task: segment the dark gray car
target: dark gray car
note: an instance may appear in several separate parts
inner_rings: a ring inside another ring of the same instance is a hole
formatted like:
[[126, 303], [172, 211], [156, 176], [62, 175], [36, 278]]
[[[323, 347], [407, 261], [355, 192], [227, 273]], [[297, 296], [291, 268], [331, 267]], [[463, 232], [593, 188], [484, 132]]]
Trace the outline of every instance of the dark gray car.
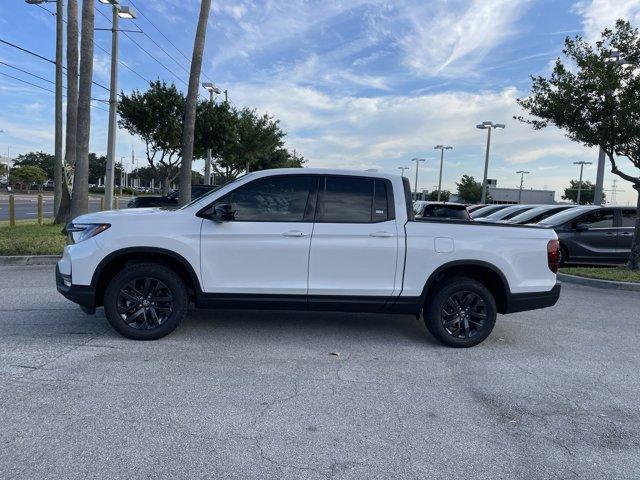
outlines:
[[567, 263], [576, 264], [623, 264], [629, 259], [636, 209], [628, 207], [608, 207], [586, 206], [569, 209], [542, 220], [538, 225], [545, 225], [554, 228], [560, 241], [561, 251], [561, 264]]

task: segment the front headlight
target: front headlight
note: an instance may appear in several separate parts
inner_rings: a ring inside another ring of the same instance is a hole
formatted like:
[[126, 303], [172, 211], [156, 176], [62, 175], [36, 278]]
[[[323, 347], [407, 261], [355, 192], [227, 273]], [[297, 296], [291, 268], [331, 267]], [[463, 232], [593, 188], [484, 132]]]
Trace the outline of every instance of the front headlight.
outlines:
[[88, 239], [104, 231], [110, 227], [110, 224], [79, 224], [69, 223], [65, 228], [63, 232], [67, 234], [68, 238], [70, 244], [76, 244]]

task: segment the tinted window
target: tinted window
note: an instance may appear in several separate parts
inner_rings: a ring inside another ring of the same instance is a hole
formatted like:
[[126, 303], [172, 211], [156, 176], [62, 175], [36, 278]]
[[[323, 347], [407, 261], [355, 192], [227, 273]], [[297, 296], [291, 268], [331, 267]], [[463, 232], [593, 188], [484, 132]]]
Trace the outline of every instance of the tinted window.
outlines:
[[427, 204], [422, 212], [422, 216], [426, 217], [435, 218], [446, 218], [455, 219], [468, 220], [469, 218], [467, 211], [465, 207], [461, 207], [441, 205], [433, 204]]
[[621, 227], [627, 227], [625, 228], [633, 227], [635, 226], [636, 216], [636, 211], [634, 210], [622, 210], [621, 213]]
[[386, 184], [383, 180], [377, 179], [374, 186], [374, 201], [372, 219], [375, 222], [388, 220], [389, 216], [389, 199]]
[[577, 221], [577, 223], [584, 224], [591, 228], [613, 228], [613, 223], [614, 215], [613, 211], [597, 211], [581, 217]]
[[582, 213], [589, 210], [597, 210], [591, 207], [574, 207], [555, 214], [539, 222], [540, 224], [545, 225], [549, 225], [556, 226], [561, 225], [576, 218]]
[[339, 223], [366, 223], [388, 219], [388, 206], [386, 189], [383, 181], [376, 181], [370, 178], [327, 176], [319, 205], [317, 221]]
[[256, 180], [231, 192], [215, 203], [230, 203], [236, 212], [236, 221], [300, 222], [303, 220], [312, 182], [312, 176], [296, 175], [294, 176], [269, 177]]

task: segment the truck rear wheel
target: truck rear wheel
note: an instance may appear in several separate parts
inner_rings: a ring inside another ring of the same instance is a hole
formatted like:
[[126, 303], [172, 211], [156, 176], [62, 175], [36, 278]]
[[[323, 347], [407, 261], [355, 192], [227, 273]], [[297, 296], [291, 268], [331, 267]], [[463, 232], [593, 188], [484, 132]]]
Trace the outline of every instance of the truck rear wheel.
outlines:
[[428, 298], [424, 310], [424, 316], [426, 327], [433, 336], [442, 343], [449, 346], [462, 348], [474, 346], [480, 343], [489, 336], [495, 324], [497, 313], [496, 303], [490, 291], [481, 283], [474, 279], [463, 277], [456, 277], [444, 281], [437, 289], [432, 298]]
[[113, 328], [125, 337], [138, 340], [153, 340], [161, 338], [174, 331], [186, 315], [188, 306], [188, 296], [184, 283], [178, 274], [169, 268], [159, 264], [151, 263], [140, 263], [128, 266], [118, 273], [110, 282], [105, 292], [104, 301], [105, 313], [109, 322]]

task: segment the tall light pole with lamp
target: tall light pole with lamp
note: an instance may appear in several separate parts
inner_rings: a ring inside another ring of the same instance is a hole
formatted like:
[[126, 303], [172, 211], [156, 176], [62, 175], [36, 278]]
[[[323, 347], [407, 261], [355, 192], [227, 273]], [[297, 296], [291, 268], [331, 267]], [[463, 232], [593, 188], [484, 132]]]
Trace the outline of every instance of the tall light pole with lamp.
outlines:
[[[205, 162], [204, 181], [205, 185], [210, 185], [211, 177], [212, 156], [212, 152], [211, 148], [207, 148], [207, 156]], [[211, 82], [202, 82], [202, 87], [209, 92], [210, 96], [210, 102], [213, 104], [215, 96], [221, 93], [219, 88], [218, 88]], [[226, 101], [226, 89], [225, 91], [225, 103]]]
[[[600, 146], [599, 151], [596, 178], [596, 183], [595, 188], [593, 205], [603, 205], [603, 189], [606, 159], [606, 153]], [[620, 66], [633, 65], [624, 58], [620, 58], [620, 52], [616, 51], [612, 51], [610, 55], [611, 60], [611, 64]]]
[[491, 121], [485, 121], [475, 127], [479, 129], [484, 129], [488, 130], [487, 139], [484, 172], [483, 178], [481, 203], [485, 204], [487, 196], [487, 180], [489, 159], [491, 138], [491, 131], [494, 129], [504, 129], [506, 125], [502, 124], [495, 124]]
[[115, 166], [116, 132], [117, 127], [116, 122], [118, 99], [117, 87], [119, 43], [118, 44], [119, 19], [135, 19], [136, 15], [134, 10], [127, 6], [120, 6], [118, 0], [98, 0], [103, 4], [111, 5], [112, 9], [112, 25], [110, 29], [102, 29], [96, 28], [96, 30], [110, 30], [112, 34], [110, 78], [109, 113], [106, 171], [105, 192], [104, 196], [105, 200], [104, 204], [107, 209], [113, 208]]
[[441, 151], [440, 166], [439, 176], [438, 191], [437, 201], [440, 202], [441, 198], [441, 188], [442, 178], [443, 166], [444, 150], [454, 149], [452, 148], [454, 147], [450, 146], [438, 145], [433, 148], [436, 149], [440, 149]]
[[396, 167], [401, 170], [401, 176], [404, 177], [404, 174], [405, 170], [409, 170], [411, 168], [409, 167]]
[[63, 41], [64, 4], [63, 0], [25, 0], [26, 4], [36, 5], [40, 5], [44, 3], [56, 3], [56, 41], [55, 48], [56, 52], [55, 59], [55, 111], [54, 156], [55, 160], [54, 167], [54, 214], [58, 211], [62, 195], [63, 169], [62, 147], [63, 121], [63, 94], [62, 90], [63, 78]]
[[525, 174], [529, 174], [532, 172], [521, 170], [520, 170], [515, 173], [522, 175], [521, 176], [521, 180], [519, 190], [518, 204], [521, 204], [522, 194], [523, 184], [524, 180], [524, 176]]
[[[581, 197], [583, 174], [584, 165], [591, 165], [592, 163], [593, 162], [580, 161], [578, 162], [573, 162], [575, 166], [576, 165], [580, 165], [580, 171], [579, 182], [578, 186], [577, 199], [576, 201], [577, 205], [580, 205]], [[594, 195], [594, 206], [596, 203], [596, 198]]]
[[413, 158], [411, 161], [416, 163], [415, 183], [414, 186], [414, 200], [417, 199], [418, 178], [419, 164], [421, 162], [425, 162], [426, 160], [427, 159], [419, 158]]

